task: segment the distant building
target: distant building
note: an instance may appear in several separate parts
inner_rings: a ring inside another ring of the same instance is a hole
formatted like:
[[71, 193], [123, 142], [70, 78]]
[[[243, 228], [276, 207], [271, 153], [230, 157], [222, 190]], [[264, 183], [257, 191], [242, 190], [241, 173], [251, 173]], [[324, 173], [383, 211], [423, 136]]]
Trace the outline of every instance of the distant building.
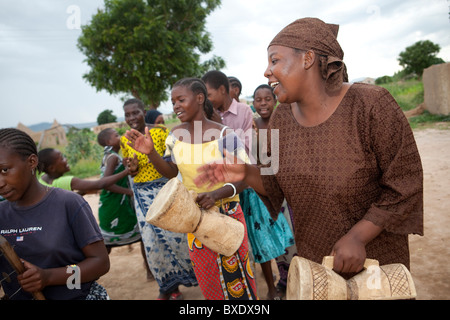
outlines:
[[59, 124], [55, 119], [51, 127], [51, 128], [38, 132], [33, 131], [23, 124], [21, 123], [17, 124], [17, 129], [23, 131], [29, 135], [37, 144], [38, 151], [45, 148], [51, 148], [59, 146], [64, 146], [68, 143], [65, 130], [63, 126]]
[[127, 122], [116, 122], [112, 123], [109, 123], [96, 126], [92, 128], [92, 131], [96, 134], [100, 133], [103, 130], [107, 128], [122, 128], [127, 127], [129, 126], [125, 123]]

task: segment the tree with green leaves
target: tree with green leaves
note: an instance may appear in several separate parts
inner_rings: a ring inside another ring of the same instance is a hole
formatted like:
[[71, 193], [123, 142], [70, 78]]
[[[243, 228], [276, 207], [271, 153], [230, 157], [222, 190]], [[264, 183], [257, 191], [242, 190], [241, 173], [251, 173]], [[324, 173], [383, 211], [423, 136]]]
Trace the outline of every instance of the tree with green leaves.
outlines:
[[175, 82], [184, 77], [199, 77], [211, 69], [222, 69], [226, 64], [221, 57], [214, 56], [205, 62], [200, 61], [201, 55], [209, 53], [214, 46], [205, 26], [207, 16], [220, 5], [221, 0], [105, 0], [105, 8], [96, 13], [89, 24], [82, 27], [82, 33], [78, 40], [78, 47], [86, 57], [85, 61], [91, 69], [82, 77], [99, 91], [104, 89], [111, 94], [130, 94], [156, 109], [162, 101], [166, 101], [168, 97], [167, 89]]
[[97, 120], [98, 125], [106, 124], [109, 123], [113, 123], [117, 121], [117, 117], [114, 115], [112, 110], [111, 110], [108, 109], [103, 111], [98, 115]]
[[421, 78], [424, 69], [436, 64], [444, 63], [444, 60], [436, 56], [440, 51], [440, 46], [428, 40], [419, 41], [412, 45], [408, 47], [402, 52], [399, 55], [398, 60], [400, 64], [404, 69], [406, 75], [414, 74]]

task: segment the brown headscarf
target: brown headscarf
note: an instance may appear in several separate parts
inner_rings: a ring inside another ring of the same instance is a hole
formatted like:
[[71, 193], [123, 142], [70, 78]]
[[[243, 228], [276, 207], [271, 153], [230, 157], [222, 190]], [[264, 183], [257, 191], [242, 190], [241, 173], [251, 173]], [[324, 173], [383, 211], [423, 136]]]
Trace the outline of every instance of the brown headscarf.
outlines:
[[343, 82], [348, 82], [348, 77], [346, 67], [343, 61], [344, 53], [337, 40], [339, 25], [325, 23], [321, 20], [316, 18], [303, 18], [293, 22], [280, 31], [271, 42], [268, 46], [278, 45], [306, 51], [311, 50], [318, 54], [321, 62], [321, 72], [322, 76], [326, 81], [326, 87], [330, 90], [335, 90], [340, 88]]

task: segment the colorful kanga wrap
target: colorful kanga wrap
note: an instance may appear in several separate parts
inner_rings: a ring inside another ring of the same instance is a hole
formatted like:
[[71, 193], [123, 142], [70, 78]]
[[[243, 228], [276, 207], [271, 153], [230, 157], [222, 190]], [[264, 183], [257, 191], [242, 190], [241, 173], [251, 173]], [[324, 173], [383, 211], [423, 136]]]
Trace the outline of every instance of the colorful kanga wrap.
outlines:
[[256, 292], [256, 287], [254, 274], [251, 268], [249, 259], [248, 236], [243, 212], [238, 202], [232, 202], [224, 204], [224, 208], [219, 208], [221, 213], [229, 216], [243, 223], [245, 227], [245, 233], [243, 242], [236, 253], [231, 256], [227, 257], [211, 250], [205, 246], [190, 232], [188, 235], [189, 252], [197, 279], [204, 297], [208, 300], [253, 300], [257, 299]]
[[141, 232], [141, 236], [145, 247], [145, 251], [149, 267], [159, 286], [161, 294], [168, 294], [175, 290], [180, 284], [189, 287], [198, 285], [192, 266], [187, 248], [187, 239], [185, 234], [180, 233], [176, 233], [159, 228], [145, 221], [147, 212], [157, 194], [167, 181], [166, 177], [149, 182], [133, 184], [133, 190], [135, 197], [136, 214]]
[[110, 298], [105, 288], [101, 285], [94, 281], [92, 284], [88, 295], [87, 295], [85, 300], [110, 300]]
[[[243, 241], [240, 247], [232, 257], [225, 257], [204, 246], [193, 234], [188, 234], [189, 252], [194, 268], [195, 273], [204, 297], [209, 300], [240, 299], [257, 299], [255, 279], [249, 263], [249, 250], [247, 230], [243, 213], [238, 201], [240, 196], [236, 195], [231, 198], [225, 198], [217, 201], [216, 205], [222, 213], [236, 219], [244, 224], [245, 233]], [[202, 164], [223, 158], [223, 150], [227, 149], [230, 154], [234, 154], [243, 161], [249, 162], [243, 143], [233, 131], [217, 140], [196, 144], [187, 143], [179, 140], [171, 133], [166, 140], [166, 147], [165, 160], [174, 162], [178, 167], [183, 183], [188, 190], [193, 190], [198, 194], [215, 190], [222, 187], [225, 183], [219, 183], [209, 189], [206, 185], [201, 188], [197, 187], [193, 181], [198, 174], [197, 170]]]
[[[155, 168], [146, 155], [134, 150], [127, 144], [128, 140], [125, 136], [121, 137], [123, 157], [132, 157], [135, 153], [139, 161], [139, 172], [134, 178], [132, 186], [134, 194], [135, 206], [136, 214], [149, 267], [159, 286], [161, 294], [167, 294], [177, 289], [178, 285], [182, 285], [189, 287], [198, 285], [192, 266], [187, 248], [187, 240], [185, 234], [176, 233], [161, 229], [146, 222], [146, 215], [148, 210], [157, 194], [167, 181]], [[165, 140], [169, 132], [168, 129], [162, 126], [158, 126], [149, 130], [154, 143], [155, 150], [162, 156], [165, 151]]]
[[294, 244], [294, 237], [289, 225], [281, 211], [276, 220], [272, 219], [270, 214], [265, 205], [253, 189], [247, 188], [240, 193], [241, 206], [244, 213], [246, 223], [248, 228], [247, 230], [255, 262], [258, 263], [264, 263], [284, 254], [286, 249]]
[[[116, 193], [103, 189], [100, 195], [98, 212], [99, 218], [99, 224], [104, 240], [106, 246], [117, 246], [130, 244], [140, 240], [141, 238], [133, 202], [133, 198], [125, 194]], [[106, 168], [106, 162], [109, 157], [118, 157], [118, 163], [115, 169], [114, 174], [120, 173], [125, 169], [120, 156], [109, 147], [105, 147], [101, 170], [103, 175]], [[125, 188], [130, 188], [128, 175], [117, 182], [116, 185]]]

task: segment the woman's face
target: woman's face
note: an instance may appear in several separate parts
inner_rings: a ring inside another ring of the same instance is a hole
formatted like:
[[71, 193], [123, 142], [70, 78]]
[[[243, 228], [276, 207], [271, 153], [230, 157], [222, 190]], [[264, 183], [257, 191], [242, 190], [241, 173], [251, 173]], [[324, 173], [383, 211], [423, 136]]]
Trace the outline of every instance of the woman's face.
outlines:
[[61, 175], [65, 173], [70, 171], [70, 167], [65, 156], [58, 150], [55, 149], [52, 155], [53, 160], [51, 165], [52, 169], [52, 171]]
[[29, 156], [25, 161], [22, 156], [8, 148], [1, 147], [0, 150], [0, 196], [11, 202], [19, 201], [24, 197], [31, 183], [32, 175], [32, 170], [34, 170], [37, 165], [33, 165], [33, 156], [35, 157], [35, 164], [37, 164], [37, 156], [33, 155]]
[[292, 103], [300, 100], [303, 86], [304, 88], [304, 83], [303, 53], [297, 53], [294, 49], [282, 46], [273, 45], [268, 48], [268, 66], [264, 74], [268, 79], [270, 84], [274, 89], [274, 93], [277, 97], [278, 101], [282, 103]]
[[270, 89], [266, 88], [262, 88], [256, 91], [253, 104], [256, 111], [261, 117], [261, 118], [266, 119], [271, 117], [276, 102]]
[[202, 108], [203, 102], [201, 99], [202, 94], [195, 95], [192, 91], [187, 88], [183, 86], [177, 86], [172, 89], [171, 98], [173, 109], [178, 118], [182, 122], [189, 122], [195, 120], [200, 120], [203, 112]]
[[130, 126], [130, 128], [134, 129], [141, 132], [144, 132], [145, 128], [145, 114], [143, 110], [135, 103], [131, 104], [129, 104], [125, 106], [124, 107], [124, 115], [126, 123]]

